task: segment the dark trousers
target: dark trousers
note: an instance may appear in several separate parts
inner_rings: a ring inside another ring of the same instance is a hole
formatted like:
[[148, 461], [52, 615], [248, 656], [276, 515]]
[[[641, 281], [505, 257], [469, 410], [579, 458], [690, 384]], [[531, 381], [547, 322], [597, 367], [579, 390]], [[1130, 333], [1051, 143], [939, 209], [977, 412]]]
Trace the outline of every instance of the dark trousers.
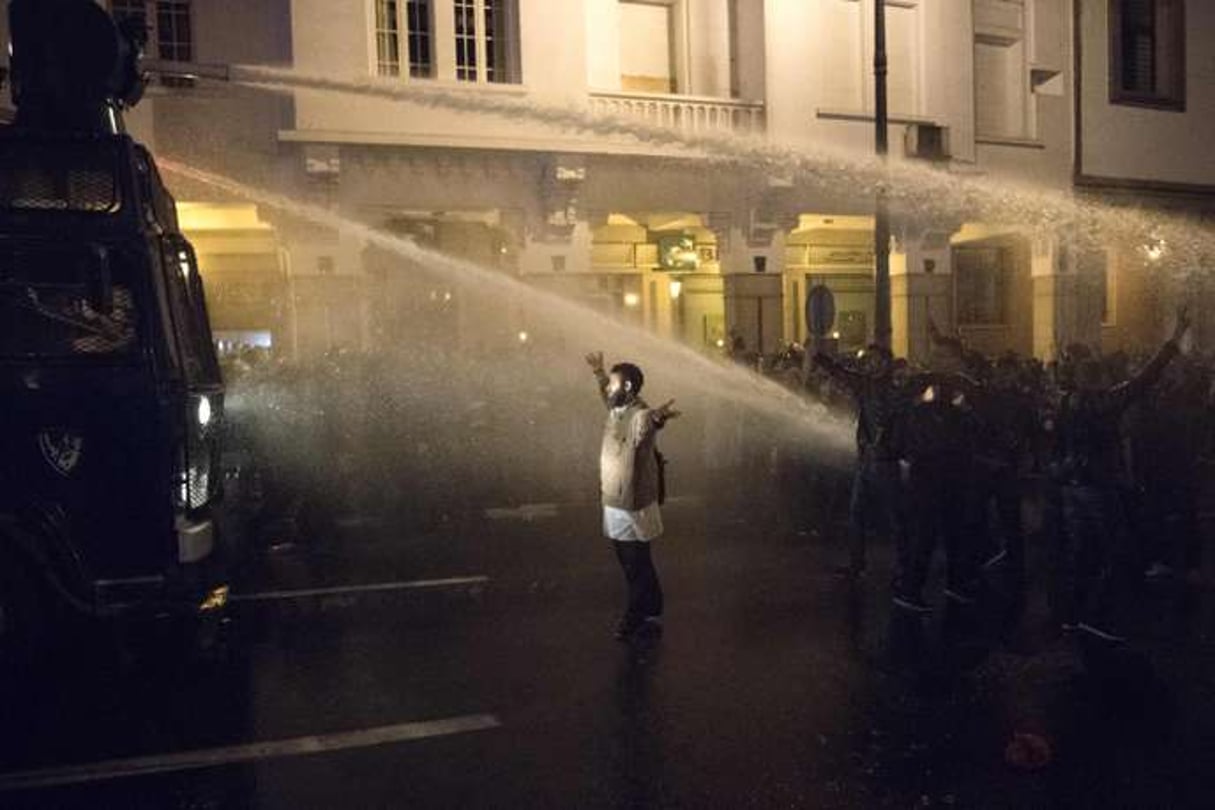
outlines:
[[1135, 556], [1129, 546], [1127, 528], [1122, 517], [1122, 504], [1116, 487], [1065, 485], [1061, 491], [1064, 528], [1063, 570], [1062, 617], [1064, 621], [1081, 621], [1106, 630], [1115, 629], [1116, 614], [1126, 607], [1124, 601], [1129, 597], [1128, 578], [1132, 574]]
[[628, 588], [628, 601], [624, 619], [625, 623], [636, 623], [648, 617], [658, 617], [662, 615], [664, 603], [663, 592], [652, 560], [650, 542], [622, 541], [614, 541], [616, 554], [625, 576]]
[[989, 510], [994, 507], [995, 519], [995, 533], [988, 539], [986, 551], [990, 557], [1002, 551], [1007, 554], [1007, 568], [1020, 576], [1024, 576], [1025, 556], [1024, 528], [1021, 514], [1022, 498], [1022, 483], [1015, 469], [1008, 467], [1000, 467], [984, 471], [977, 476], [979, 495], [975, 519], [980, 523], [975, 529], [983, 535], [990, 533]]
[[894, 460], [874, 459], [863, 453], [858, 458], [853, 480], [850, 507], [851, 541], [849, 553], [849, 567], [855, 571], [865, 570], [867, 563], [867, 536], [871, 530], [887, 530], [902, 558], [902, 551], [906, 546], [904, 535], [905, 529], [904, 506], [898, 462]]
[[970, 513], [973, 502], [968, 492], [971, 482], [951, 468], [929, 469], [913, 467], [910, 475], [909, 496], [909, 512], [914, 515], [910, 530], [910, 547], [907, 562], [896, 580], [896, 593], [907, 598], [920, 599], [931, 567], [933, 557], [939, 544], [945, 548], [947, 589], [966, 598], [974, 596], [978, 563], [975, 545], [968, 531], [973, 524]]
[[1145, 563], [1164, 562], [1179, 571], [1198, 570], [1201, 566], [1202, 538], [1198, 517], [1198, 493], [1196, 480], [1199, 474], [1195, 472], [1188, 476], [1180, 477], [1161, 476], [1152, 480], [1144, 494], [1143, 525], [1146, 546]]

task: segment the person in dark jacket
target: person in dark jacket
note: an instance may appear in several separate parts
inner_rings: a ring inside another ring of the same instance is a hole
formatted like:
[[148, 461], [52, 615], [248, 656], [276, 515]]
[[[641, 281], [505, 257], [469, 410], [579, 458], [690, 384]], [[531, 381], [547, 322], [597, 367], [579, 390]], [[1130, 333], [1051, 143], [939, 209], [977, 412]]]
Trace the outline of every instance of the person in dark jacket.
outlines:
[[1059, 420], [1060, 458], [1056, 472], [1061, 488], [1067, 567], [1064, 586], [1063, 619], [1065, 628], [1074, 628], [1104, 642], [1122, 642], [1126, 638], [1116, 626], [1116, 611], [1124, 606], [1126, 577], [1135, 575], [1135, 565], [1122, 519], [1119, 484], [1123, 477], [1120, 425], [1125, 411], [1148, 392], [1179, 352], [1179, 342], [1191, 324], [1187, 311], [1179, 310], [1173, 336], [1135, 377], [1111, 386], [1099, 360], [1090, 359], [1079, 362], [1075, 370], [1074, 389], [1063, 398]]
[[905, 531], [906, 524], [897, 456], [894, 445], [897, 423], [908, 403], [907, 388], [894, 373], [894, 363], [891, 351], [873, 344], [863, 353], [861, 368], [854, 368], [825, 353], [816, 355], [815, 364], [828, 373], [831, 379], [851, 391], [857, 405], [858, 417], [856, 438], [857, 456], [850, 506], [851, 537], [848, 562], [838, 569], [840, 573], [854, 578], [863, 575], [867, 566], [867, 534], [872, 528], [885, 525], [899, 549], [906, 551]]
[[[1010, 572], [1014, 582], [1023, 583], [1025, 575], [1024, 530], [1021, 515], [1025, 473], [1028, 468], [1038, 428], [1036, 404], [1021, 382], [1021, 365], [1015, 354], [1007, 354], [998, 358], [987, 375], [976, 379], [977, 384], [967, 387], [975, 415], [982, 427], [976, 437], [973, 489], [977, 524], [972, 528], [983, 539], [986, 568], [1003, 567]], [[936, 347], [955, 352], [972, 371], [980, 365], [973, 359], [976, 353], [966, 349], [959, 338], [943, 335], [930, 319], [928, 329]], [[998, 534], [991, 536], [987, 516], [989, 506], [994, 506]]]
[[909, 513], [914, 515], [910, 527], [911, 548], [907, 564], [895, 581], [894, 604], [900, 609], [921, 613], [931, 610], [923, 599], [923, 590], [937, 545], [944, 544], [946, 560], [946, 599], [966, 607], [975, 602], [979, 548], [973, 533], [975, 450], [979, 435], [978, 422], [966, 393], [975, 389], [974, 383], [959, 375], [938, 377], [917, 396], [899, 428], [898, 455], [907, 472]]
[[1201, 457], [1208, 450], [1207, 433], [1210, 410], [1209, 394], [1210, 382], [1204, 369], [1193, 363], [1174, 364], [1165, 384], [1145, 404], [1133, 457], [1136, 461], [1137, 483], [1142, 490], [1145, 563], [1150, 563], [1145, 572], [1149, 580], [1157, 581], [1190, 574], [1200, 569], [1202, 536], [1199, 528], [1198, 503], [1202, 478]]
[[644, 626], [658, 628], [664, 605], [664, 596], [652, 559], [650, 543], [661, 536], [664, 530], [659, 503], [662, 471], [655, 444], [658, 433], [668, 421], [681, 415], [673, 409], [674, 399], [653, 410], [639, 397], [645, 378], [640, 368], [630, 363], [619, 363], [606, 372], [602, 353], [592, 353], [585, 357], [596, 378], [601, 399], [608, 410], [600, 452], [600, 475], [604, 533], [612, 543], [625, 576], [628, 589], [627, 607], [614, 633], [619, 640], [628, 639]]

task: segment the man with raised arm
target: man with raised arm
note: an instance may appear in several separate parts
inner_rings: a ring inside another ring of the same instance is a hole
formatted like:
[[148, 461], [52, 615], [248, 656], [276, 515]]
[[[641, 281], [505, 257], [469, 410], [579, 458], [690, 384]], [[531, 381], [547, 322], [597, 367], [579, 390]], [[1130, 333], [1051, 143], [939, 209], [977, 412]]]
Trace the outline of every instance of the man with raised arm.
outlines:
[[669, 420], [679, 416], [672, 400], [657, 408], [651, 408], [639, 397], [645, 378], [640, 368], [631, 363], [618, 363], [606, 371], [602, 351], [587, 355], [586, 360], [596, 377], [601, 398], [608, 410], [600, 453], [600, 475], [604, 534], [612, 542], [628, 586], [627, 606], [615, 632], [616, 639], [627, 640], [644, 627], [658, 630], [663, 610], [663, 593], [652, 559], [650, 543], [664, 533], [661, 513], [662, 471], [656, 447], [657, 434]]
[[909, 405], [909, 391], [895, 375], [892, 353], [884, 347], [872, 345], [865, 351], [860, 368], [854, 368], [823, 352], [815, 356], [814, 363], [852, 393], [857, 405], [858, 419], [856, 438], [858, 452], [850, 503], [851, 538], [848, 561], [836, 570], [851, 578], [860, 578], [867, 568], [867, 535], [877, 522], [889, 530], [901, 555], [907, 548], [905, 535], [906, 527], [895, 439], [897, 424]]
[[1118, 490], [1122, 461], [1120, 425], [1123, 414], [1157, 382], [1171, 361], [1180, 353], [1179, 343], [1191, 324], [1187, 310], [1179, 309], [1173, 335], [1135, 377], [1110, 386], [1100, 360], [1083, 360], [1076, 369], [1074, 387], [1063, 399], [1059, 421], [1060, 445], [1056, 473], [1061, 485], [1067, 566], [1063, 611], [1064, 625], [1103, 642], [1121, 642], [1125, 639], [1115, 617], [1126, 596], [1127, 579], [1137, 573], [1127, 539]]

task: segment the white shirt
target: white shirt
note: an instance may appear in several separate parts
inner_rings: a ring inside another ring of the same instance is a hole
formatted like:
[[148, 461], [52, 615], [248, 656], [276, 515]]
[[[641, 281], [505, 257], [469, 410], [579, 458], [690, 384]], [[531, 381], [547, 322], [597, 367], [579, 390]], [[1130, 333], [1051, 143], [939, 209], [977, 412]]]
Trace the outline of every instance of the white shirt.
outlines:
[[631, 511], [613, 507], [604, 506], [604, 534], [609, 539], [625, 542], [648, 542], [661, 536], [664, 530], [659, 504], [655, 502], [638, 511]]

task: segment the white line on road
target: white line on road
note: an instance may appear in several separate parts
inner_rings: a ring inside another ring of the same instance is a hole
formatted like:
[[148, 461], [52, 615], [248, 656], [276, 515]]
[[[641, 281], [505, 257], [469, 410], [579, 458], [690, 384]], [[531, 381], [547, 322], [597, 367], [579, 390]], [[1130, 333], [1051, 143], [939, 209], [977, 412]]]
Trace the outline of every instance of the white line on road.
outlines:
[[284, 590], [245, 594], [233, 594], [229, 601], [240, 602], [272, 601], [331, 596], [339, 596], [381, 592], [436, 589], [488, 584], [489, 578], [485, 576], [466, 576], [437, 579], [382, 583], [294, 590]]
[[56, 787], [155, 774], [207, 768], [269, 759], [370, 747], [497, 728], [501, 724], [494, 715], [470, 715], [439, 720], [398, 724], [353, 731], [160, 755], [104, 761], [85, 765], [4, 774], [0, 774], [0, 792]]

